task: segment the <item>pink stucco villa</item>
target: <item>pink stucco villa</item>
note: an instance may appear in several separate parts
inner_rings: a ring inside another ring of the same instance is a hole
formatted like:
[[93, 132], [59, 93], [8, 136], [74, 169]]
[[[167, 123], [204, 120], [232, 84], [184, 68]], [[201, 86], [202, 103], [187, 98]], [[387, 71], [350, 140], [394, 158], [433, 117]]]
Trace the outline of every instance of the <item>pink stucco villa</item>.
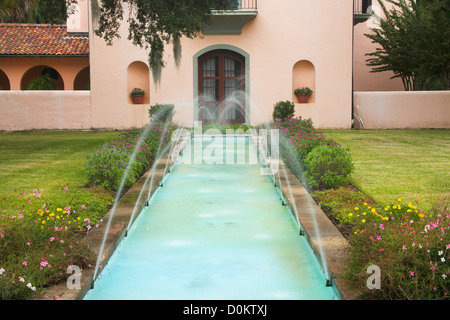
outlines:
[[[121, 27], [123, 36], [108, 47], [104, 40], [94, 35], [90, 0], [79, 0], [74, 14], [70, 16], [65, 26], [10, 25], [0, 24], [0, 130], [51, 129], [118, 129], [141, 126], [148, 122], [148, 108], [155, 104], [174, 104], [176, 110], [174, 122], [191, 127], [194, 121], [259, 124], [271, 120], [273, 105], [279, 101], [295, 101], [296, 115], [312, 119], [317, 128], [352, 128], [355, 124], [355, 113], [363, 120], [365, 128], [450, 127], [450, 92], [404, 92], [400, 81], [390, 79], [390, 74], [373, 74], [365, 64], [365, 54], [375, 49], [364, 35], [376, 26], [376, 18], [369, 13], [377, 9], [377, 1], [359, 0], [283, 0], [239, 0], [235, 8], [229, 12], [213, 14], [213, 24], [206, 27], [201, 38], [181, 40], [182, 55], [178, 65], [174, 62], [172, 49], [167, 46], [164, 59], [167, 63], [159, 79], [153, 79], [148, 64], [148, 52], [132, 45], [127, 39], [127, 25]], [[28, 81], [50, 70], [55, 77], [56, 91], [26, 91]], [[309, 86], [314, 92], [307, 103], [297, 103], [294, 89]], [[146, 94], [143, 104], [134, 104], [129, 93], [133, 87], [143, 88]], [[430, 107], [431, 112], [423, 113], [424, 104]]]

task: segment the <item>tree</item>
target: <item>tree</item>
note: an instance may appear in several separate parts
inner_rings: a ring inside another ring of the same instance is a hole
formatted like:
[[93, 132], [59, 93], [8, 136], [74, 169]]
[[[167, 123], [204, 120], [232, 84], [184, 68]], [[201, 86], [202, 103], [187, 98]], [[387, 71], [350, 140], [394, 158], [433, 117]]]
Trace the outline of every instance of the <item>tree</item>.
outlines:
[[34, 9], [34, 23], [51, 24], [65, 24], [67, 20], [68, 15], [71, 13], [70, 6], [76, 3], [78, 0], [38, 0], [36, 5]]
[[389, 11], [384, 2], [380, 0], [380, 5], [386, 18], [380, 20], [380, 28], [374, 30], [374, 34], [365, 35], [378, 45], [375, 52], [368, 53], [367, 65], [373, 67], [371, 72], [393, 71], [393, 78], [401, 77], [405, 90], [423, 90], [435, 86], [432, 79], [439, 79], [441, 83], [440, 89], [449, 89], [450, 49], [450, 9], [449, 0], [385, 0], [394, 5]]
[[180, 39], [184, 36], [191, 39], [200, 35], [203, 26], [209, 22], [212, 8], [223, 11], [231, 6], [229, 0], [100, 0], [100, 6], [97, 0], [93, 0], [93, 15], [96, 20], [95, 34], [104, 39], [108, 45], [112, 45], [113, 40], [119, 37], [119, 28], [124, 19], [125, 8], [129, 14], [126, 19], [129, 25], [128, 32], [128, 38], [133, 44], [142, 48], [149, 49], [149, 62], [155, 81], [159, 81], [162, 68], [165, 64], [163, 57], [165, 44], [174, 43], [174, 50], [175, 62], [178, 63], [181, 54], [180, 47]]
[[77, 0], [3, 0], [0, 4], [0, 22], [7, 23], [30, 23], [53, 24], [65, 24], [67, 17], [70, 12], [68, 9], [71, 5], [77, 2]]
[[0, 4], [0, 22], [5, 23], [28, 23], [33, 22], [33, 11], [36, 4], [38, 0], [3, 0]]

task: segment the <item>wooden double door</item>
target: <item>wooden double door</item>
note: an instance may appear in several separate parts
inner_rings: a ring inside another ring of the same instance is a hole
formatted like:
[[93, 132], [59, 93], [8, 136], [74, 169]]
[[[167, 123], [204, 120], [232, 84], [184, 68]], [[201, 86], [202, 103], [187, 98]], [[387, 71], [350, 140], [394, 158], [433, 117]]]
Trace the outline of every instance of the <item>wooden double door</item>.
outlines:
[[245, 60], [243, 56], [235, 52], [228, 50], [216, 50], [204, 54], [199, 57], [198, 70], [199, 79], [198, 88], [199, 88], [198, 95], [198, 120], [205, 124], [215, 124], [213, 123], [226, 124], [241, 123], [245, 122]]

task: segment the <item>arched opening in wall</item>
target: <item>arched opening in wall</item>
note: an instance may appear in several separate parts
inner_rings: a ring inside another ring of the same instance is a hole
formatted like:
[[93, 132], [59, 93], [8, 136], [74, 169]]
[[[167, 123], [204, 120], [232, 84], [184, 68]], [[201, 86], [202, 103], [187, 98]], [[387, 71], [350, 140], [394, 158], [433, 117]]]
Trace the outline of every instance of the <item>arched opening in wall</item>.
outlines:
[[294, 90], [298, 88], [308, 87], [313, 91], [311, 96], [309, 98], [308, 102], [313, 104], [316, 100], [317, 93], [316, 95], [315, 74], [315, 69], [314, 64], [307, 60], [301, 60], [294, 64], [293, 71], [292, 94], [292, 98], [294, 102], [297, 102], [297, 98], [294, 93]]
[[135, 88], [139, 88], [144, 90], [145, 94], [144, 95], [144, 104], [150, 104], [150, 73], [148, 65], [145, 63], [140, 61], [136, 61], [131, 63], [128, 67], [127, 74], [127, 87], [128, 103], [132, 105], [133, 101], [131, 95], [131, 91]]
[[0, 70], [0, 90], [10, 90], [10, 82], [8, 77], [5, 73], [4, 71]]
[[75, 78], [74, 83], [74, 90], [90, 90], [90, 67], [86, 67], [80, 71]]
[[21, 90], [64, 90], [64, 82], [61, 75], [53, 68], [49, 66], [44, 65], [40, 65], [31, 68], [26, 71], [22, 77], [21, 82]]

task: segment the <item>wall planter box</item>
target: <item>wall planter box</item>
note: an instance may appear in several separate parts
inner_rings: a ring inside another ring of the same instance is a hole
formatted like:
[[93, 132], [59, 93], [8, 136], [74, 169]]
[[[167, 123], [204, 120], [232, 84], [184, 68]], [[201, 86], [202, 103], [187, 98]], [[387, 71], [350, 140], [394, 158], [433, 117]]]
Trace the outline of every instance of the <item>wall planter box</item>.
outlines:
[[144, 95], [133, 95], [132, 98], [133, 104], [144, 104]]
[[309, 99], [310, 96], [308, 95], [297, 95], [298, 103], [308, 103]]

